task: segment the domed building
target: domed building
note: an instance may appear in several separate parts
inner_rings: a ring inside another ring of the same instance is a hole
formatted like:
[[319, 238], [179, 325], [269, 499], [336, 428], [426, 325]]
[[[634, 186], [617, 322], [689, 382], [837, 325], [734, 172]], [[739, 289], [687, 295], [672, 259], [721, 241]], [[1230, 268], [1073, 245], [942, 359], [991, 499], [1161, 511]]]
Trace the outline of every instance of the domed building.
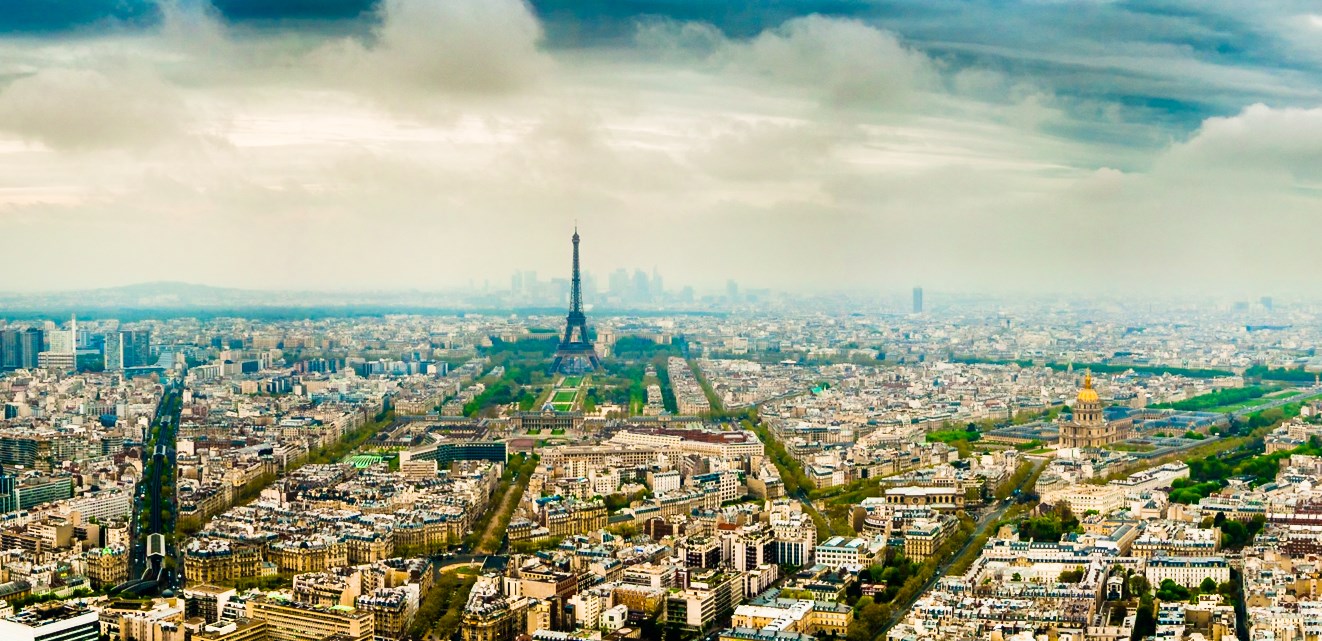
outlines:
[[1079, 390], [1073, 409], [1072, 420], [1061, 423], [1059, 443], [1061, 448], [1097, 448], [1127, 438], [1127, 430], [1122, 429], [1119, 423], [1107, 421], [1103, 414], [1103, 404], [1097, 392], [1093, 387], [1091, 373], [1085, 375], [1083, 388]]

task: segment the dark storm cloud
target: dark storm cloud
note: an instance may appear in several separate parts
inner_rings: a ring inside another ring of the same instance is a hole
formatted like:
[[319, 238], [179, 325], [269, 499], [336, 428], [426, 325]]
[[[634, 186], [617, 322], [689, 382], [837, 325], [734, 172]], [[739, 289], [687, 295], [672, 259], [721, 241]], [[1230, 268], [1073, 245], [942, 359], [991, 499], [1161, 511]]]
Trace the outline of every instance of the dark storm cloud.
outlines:
[[11, 34], [31, 33], [40, 34], [56, 33], [98, 25], [119, 24], [140, 26], [154, 24], [159, 18], [157, 3], [146, 0], [8, 0], [0, 4], [0, 33]]
[[1318, 99], [1317, 75], [1322, 69], [1322, 59], [1301, 50], [1280, 32], [1294, 16], [1318, 10], [1316, 2], [1252, 3], [1199, 0], [1164, 0], [1140, 2], [973, 1], [936, 3], [880, 0], [861, 13], [874, 24], [901, 34], [908, 43], [955, 67], [975, 66], [996, 69], [1016, 77], [1033, 79], [1060, 96], [1108, 102], [1123, 110], [1127, 119], [1145, 120], [1187, 131], [1209, 116], [1235, 113], [1247, 103], [1266, 99], [1278, 104], [1309, 105]]
[[[1317, 78], [1322, 74], [1322, 59], [1301, 51], [1279, 33], [1284, 19], [1319, 9], [1315, 2], [1290, 2], [1265, 4], [1200, 0], [1163, 0], [1142, 2], [969, 0], [940, 2], [925, 0], [802, 0], [713, 2], [709, 0], [538, 0], [532, 3], [545, 25], [551, 46], [587, 46], [627, 38], [638, 23], [659, 19], [710, 24], [730, 38], [750, 38], [795, 17], [814, 14], [858, 20], [896, 33], [902, 42], [921, 51], [949, 69], [974, 68], [993, 69], [1013, 77], [1034, 82], [1061, 99], [1081, 103], [1071, 106], [1083, 120], [1095, 120], [1100, 101], [1127, 121], [1147, 123], [1174, 133], [1189, 132], [1207, 117], [1232, 114], [1256, 100], [1295, 106], [1311, 105], [1319, 98]], [[1058, 135], [1106, 141], [1118, 133], [1078, 125], [1057, 127]], [[1124, 144], [1150, 145], [1168, 142], [1169, 136], [1120, 132]]]
[[844, 0], [736, 0], [722, 1], [700, 0], [533, 0], [531, 4], [545, 24], [550, 41], [557, 46], [585, 46], [609, 42], [622, 42], [631, 38], [639, 22], [662, 19], [684, 22], [699, 22], [713, 25], [730, 37], [749, 38], [794, 18], [816, 14], [831, 17], [858, 17], [873, 11], [872, 3]]
[[[15, 34], [44, 34], [55, 35], [64, 32], [114, 27], [131, 29], [157, 26], [161, 20], [160, 3], [154, 0], [4, 0], [0, 5], [0, 33]], [[378, 3], [374, 0], [213, 0], [211, 4], [219, 16], [233, 23], [254, 23], [302, 20], [338, 21], [352, 20], [373, 11]], [[181, 0], [180, 4], [201, 4], [196, 0]]]
[[213, 0], [213, 4], [223, 17], [232, 21], [263, 20], [312, 19], [321, 20], [336, 20], [351, 19], [374, 10], [377, 4], [376, 0]]
[[[629, 39], [638, 20], [660, 17], [684, 21], [699, 21], [714, 24], [731, 36], [748, 37], [795, 17], [813, 14], [848, 17], [871, 11], [870, 3], [836, 0], [536, 0], [530, 3], [556, 45], [573, 46]], [[154, 25], [161, 17], [154, 0], [6, 0], [0, 14], [0, 29], [10, 33], [27, 32], [48, 33], [113, 23], [141, 26]], [[211, 0], [219, 16], [233, 23], [296, 20], [350, 20], [374, 12], [380, 4], [380, 0]]]

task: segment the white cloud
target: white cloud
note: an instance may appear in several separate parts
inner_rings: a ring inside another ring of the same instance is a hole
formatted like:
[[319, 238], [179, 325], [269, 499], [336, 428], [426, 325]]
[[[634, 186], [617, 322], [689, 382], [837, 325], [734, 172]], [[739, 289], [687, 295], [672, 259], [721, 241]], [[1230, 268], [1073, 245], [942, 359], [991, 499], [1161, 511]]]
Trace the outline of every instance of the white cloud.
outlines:
[[638, 26], [635, 41], [639, 49], [654, 57], [687, 62], [703, 61], [707, 66], [751, 74], [783, 83], [786, 91], [814, 96], [828, 105], [888, 109], [907, 106], [917, 93], [935, 88], [937, 73], [932, 61], [922, 53], [904, 46], [893, 33], [853, 20], [811, 15], [793, 19], [747, 40], [730, 39], [713, 26], [703, 23], [664, 21], [647, 21]]
[[83, 150], [110, 147], [144, 147], [168, 141], [184, 134], [189, 123], [189, 116], [182, 100], [173, 89], [146, 71], [125, 71], [112, 76], [93, 69], [50, 68], [14, 81], [0, 93], [0, 129], [17, 135], [23, 139], [65, 150]]
[[372, 95], [393, 95], [423, 92], [447, 92], [465, 94], [504, 94], [534, 85], [548, 69], [551, 60], [538, 49], [543, 35], [541, 26], [524, 0], [383, 0], [378, 10], [380, 22], [369, 39], [345, 38], [314, 55], [329, 78], [362, 83]]
[[932, 86], [935, 74], [927, 56], [903, 46], [894, 35], [856, 21], [827, 18], [815, 15], [790, 20], [778, 28], [764, 32], [731, 54], [735, 61], [757, 72], [802, 88], [818, 88], [833, 104], [894, 106], [905, 103], [915, 91]]
[[1169, 174], [1182, 174], [1196, 180], [1222, 173], [1228, 177], [1246, 177], [1254, 181], [1262, 181], [1265, 175], [1276, 175], [1291, 181], [1309, 181], [1316, 185], [1322, 182], [1322, 109], [1274, 108], [1255, 103], [1234, 116], [1207, 119], [1189, 141], [1176, 146], [1163, 158], [1160, 168]]

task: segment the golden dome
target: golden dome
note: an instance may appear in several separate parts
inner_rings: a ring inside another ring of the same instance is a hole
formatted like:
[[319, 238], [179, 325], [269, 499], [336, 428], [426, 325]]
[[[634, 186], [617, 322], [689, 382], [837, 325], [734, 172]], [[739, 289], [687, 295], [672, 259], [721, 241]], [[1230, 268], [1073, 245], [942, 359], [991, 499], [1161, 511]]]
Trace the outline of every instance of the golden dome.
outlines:
[[1077, 403], [1100, 403], [1100, 398], [1097, 392], [1093, 389], [1092, 384], [1091, 373], [1085, 375], [1083, 388], [1079, 391], [1076, 399]]

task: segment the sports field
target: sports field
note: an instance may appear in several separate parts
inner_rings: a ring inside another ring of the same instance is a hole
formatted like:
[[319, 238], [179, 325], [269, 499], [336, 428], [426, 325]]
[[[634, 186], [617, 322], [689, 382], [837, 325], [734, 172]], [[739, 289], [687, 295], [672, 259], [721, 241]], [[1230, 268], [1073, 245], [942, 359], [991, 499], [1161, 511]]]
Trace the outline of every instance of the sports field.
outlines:
[[361, 454], [348, 457], [345, 462], [349, 462], [357, 469], [363, 469], [384, 461], [384, 457], [370, 454]]

